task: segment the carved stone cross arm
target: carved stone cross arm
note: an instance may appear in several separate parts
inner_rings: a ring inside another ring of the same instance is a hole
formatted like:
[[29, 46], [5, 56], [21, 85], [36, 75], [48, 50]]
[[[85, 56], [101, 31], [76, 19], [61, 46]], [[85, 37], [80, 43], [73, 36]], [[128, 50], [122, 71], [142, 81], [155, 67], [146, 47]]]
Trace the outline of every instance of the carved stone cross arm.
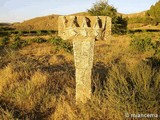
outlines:
[[95, 38], [97, 40], [107, 40], [108, 37], [111, 36], [111, 18], [106, 16], [60, 16], [58, 22], [58, 35], [61, 36], [62, 39], [67, 40], [69, 39], [74, 40], [72, 39], [79, 37], [77, 38], [91, 37]]

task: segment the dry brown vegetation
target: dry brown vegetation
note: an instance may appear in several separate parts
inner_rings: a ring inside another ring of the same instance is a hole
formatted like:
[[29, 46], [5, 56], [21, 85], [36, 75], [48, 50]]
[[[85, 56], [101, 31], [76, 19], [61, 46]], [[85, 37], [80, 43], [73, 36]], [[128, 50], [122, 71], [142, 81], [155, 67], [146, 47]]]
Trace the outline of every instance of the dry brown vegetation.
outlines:
[[48, 15], [50, 16], [39, 17], [28, 20], [21, 23], [16, 24], [11, 27], [18, 29], [16, 30], [57, 30], [58, 28], [57, 24], [58, 18], [59, 15]]
[[[124, 120], [129, 119], [133, 120], [137, 118], [126, 118], [126, 114], [160, 114], [160, 37], [160, 33], [156, 32], [149, 32], [145, 29], [155, 29], [160, 30], [160, 25], [155, 26], [146, 24], [140, 21], [145, 18], [145, 12], [130, 14], [125, 15], [120, 13], [117, 13], [123, 17], [128, 17], [130, 20], [128, 25], [128, 29], [140, 29], [142, 32], [129, 32], [125, 35], [113, 35], [106, 41], [96, 41], [95, 44], [94, 63], [92, 73], [92, 99], [88, 100], [86, 104], [76, 104], [75, 97], [75, 86], [76, 88], [74, 58], [72, 48], [70, 44], [71, 41], [65, 42], [58, 38], [56, 34], [54, 34], [49, 30], [53, 30], [57, 31], [58, 27], [57, 21], [59, 15], [52, 15], [40, 17], [25, 21], [21, 23], [16, 23], [12, 25], [8, 24], [2, 24], [2, 30], [0, 40], [0, 120]], [[84, 16], [89, 14], [85, 12], [71, 14], [74, 15]], [[41, 30], [45, 30], [48, 34], [43, 34]], [[139, 118], [149, 120], [153, 118]], [[11, 27], [17, 29], [12, 31]], [[152, 119], [159, 120], [159, 118], [154, 118]], [[3, 33], [8, 32], [8, 35]]]
[[[109, 41], [96, 41], [95, 47], [94, 64], [92, 78], [92, 99], [85, 104], [77, 105], [75, 103], [75, 71], [73, 58], [73, 54], [61, 49], [57, 51], [56, 46], [48, 42], [40, 43], [33, 43], [18, 50], [12, 50], [8, 48], [1, 49], [0, 54], [0, 119], [5, 120], [12, 120], [16, 119], [29, 120], [78, 120], [117, 120], [125, 120], [125, 112], [132, 113], [148, 113], [159, 114], [160, 109], [159, 107], [160, 97], [159, 99], [160, 88], [159, 59], [152, 59], [154, 55], [155, 51], [152, 49], [144, 52], [140, 52], [130, 47], [131, 35], [115, 36], [117, 35], [111, 37]], [[159, 33], [147, 33], [152, 39], [153, 42], [159, 39]], [[141, 33], [140, 36], [146, 36], [146, 33]]]
[[129, 14], [122, 14], [123, 17], [133, 18], [140, 17], [144, 17], [145, 16], [145, 12], [147, 11], [144, 11], [142, 12]]

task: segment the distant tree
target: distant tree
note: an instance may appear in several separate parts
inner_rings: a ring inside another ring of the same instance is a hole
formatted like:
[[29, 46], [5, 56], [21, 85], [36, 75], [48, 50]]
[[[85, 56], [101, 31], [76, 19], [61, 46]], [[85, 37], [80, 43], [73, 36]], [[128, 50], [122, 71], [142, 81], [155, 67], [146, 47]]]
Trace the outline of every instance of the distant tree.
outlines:
[[160, 0], [156, 3], [156, 4], [151, 6], [150, 8], [146, 13], [146, 17], [147, 19], [145, 20], [149, 20], [149, 22], [154, 24], [157, 25], [158, 25], [159, 22], [160, 24]]
[[88, 12], [90, 15], [99, 16], [108, 16], [112, 18], [112, 33], [118, 34], [122, 34], [126, 33], [127, 29], [127, 19], [121, 17], [123, 16], [119, 15], [118, 15], [117, 11], [113, 6], [109, 5], [107, 1], [105, 0], [101, 0], [99, 1], [94, 4], [93, 3], [93, 7], [89, 9], [88, 8]]

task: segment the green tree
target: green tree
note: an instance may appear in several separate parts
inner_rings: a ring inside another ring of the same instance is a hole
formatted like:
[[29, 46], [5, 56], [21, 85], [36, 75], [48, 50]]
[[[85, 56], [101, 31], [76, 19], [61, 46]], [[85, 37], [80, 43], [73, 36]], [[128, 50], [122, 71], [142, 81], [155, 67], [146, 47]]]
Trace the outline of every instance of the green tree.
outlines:
[[118, 15], [117, 11], [114, 7], [109, 5], [107, 1], [103, 0], [102, 0], [98, 2], [97, 2], [94, 4], [93, 4], [92, 8], [88, 9], [88, 13], [91, 15], [96, 16], [108, 16], [112, 18], [112, 33], [118, 34], [122, 34], [126, 33], [127, 29], [127, 20], [126, 18], [122, 18], [122, 16], [120, 15]]
[[151, 6], [150, 8], [146, 13], [146, 18], [151, 20], [148, 22], [156, 25], [158, 25], [159, 22], [160, 24], [160, 0], [156, 3], [156, 4]]

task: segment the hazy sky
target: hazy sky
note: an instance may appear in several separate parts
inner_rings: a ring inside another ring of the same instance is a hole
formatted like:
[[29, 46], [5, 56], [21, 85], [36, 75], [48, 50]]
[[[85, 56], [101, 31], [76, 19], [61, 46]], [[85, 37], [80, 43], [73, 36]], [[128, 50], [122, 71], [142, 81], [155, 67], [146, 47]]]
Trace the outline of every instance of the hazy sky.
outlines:
[[[0, 22], [21, 22], [25, 20], [40, 16], [43, 16], [53, 14], [60, 14], [64, 15], [73, 13], [85, 11], [93, 6], [93, 2], [94, 3], [99, 0], [0, 0]], [[131, 13], [140, 12], [149, 9], [151, 5], [156, 3], [159, 0], [109, 0], [109, 4], [115, 6], [113, 7], [117, 8], [118, 12], [125, 13]]]

